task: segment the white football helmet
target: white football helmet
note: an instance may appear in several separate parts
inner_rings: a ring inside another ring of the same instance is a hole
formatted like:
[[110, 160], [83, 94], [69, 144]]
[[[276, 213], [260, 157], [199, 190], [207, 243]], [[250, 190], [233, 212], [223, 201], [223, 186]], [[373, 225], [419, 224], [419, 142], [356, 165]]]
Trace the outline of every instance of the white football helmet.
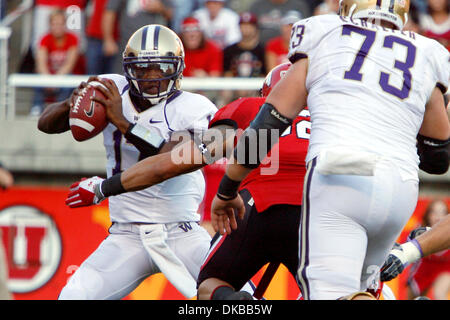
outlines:
[[408, 19], [408, 14], [410, 6], [410, 0], [340, 0], [340, 15], [345, 17], [354, 18], [363, 18], [386, 21], [391, 23], [396, 26], [400, 30], [402, 30]]
[[184, 60], [185, 55], [183, 46], [181, 41], [175, 32], [162, 25], [153, 24], [145, 26], [139, 29], [131, 36], [123, 53], [123, 61], [124, 73], [130, 85], [130, 93], [144, 99], [146, 99], [153, 105], [163, 101], [180, 88], [180, 82], [185, 65]]

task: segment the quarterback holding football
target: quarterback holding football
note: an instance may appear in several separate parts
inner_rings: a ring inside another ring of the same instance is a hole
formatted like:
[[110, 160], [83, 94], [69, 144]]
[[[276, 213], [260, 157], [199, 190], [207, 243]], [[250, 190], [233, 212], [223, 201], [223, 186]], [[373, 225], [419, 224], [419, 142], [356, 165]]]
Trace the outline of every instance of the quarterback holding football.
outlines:
[[[213, 103], [204, 96], [180, 90], [180, 82], [185, 64], [183, 46], [178, 36], [170, 29], [161, 25], [148, 25], [139, 29], [131, 36], [123, 54], [124, 75], [114, 74], [100, 75], [80, 84], [69, 99], [49, 105], [39, 119], [38, 127], [41, 131], [52, 134], [72, 130], [72, 134], [82, 140], [92, 138], [100, 126], [107, 158], [106, 172], [108, 177], [125, 170], [143, 158], [159, 153], [170, 139], [172, 132], [206, 130], [217, 109]], [[201, 216], [196, 212], [204, 196], [205, 184], [202, 172], [196, 171], [179, 176], [143, 190], [109, 197], [109, 213], [112, 224], [109, 230], [110, 234], [82, 264], [59, 294], [59, 299], [119, 299], [125, 297], [150, 275], [160, 272], [188, 299], [196, 295], [196, 279], [201, 265], [209, 249], [211, 238], [207, 231], [198, 224]], [[94, 177], [77, 183], [72, 189], [93, 187], [102, 178]], [[91, 134], [88, 129], [81, 134], [74, 131], [94, 127]]]

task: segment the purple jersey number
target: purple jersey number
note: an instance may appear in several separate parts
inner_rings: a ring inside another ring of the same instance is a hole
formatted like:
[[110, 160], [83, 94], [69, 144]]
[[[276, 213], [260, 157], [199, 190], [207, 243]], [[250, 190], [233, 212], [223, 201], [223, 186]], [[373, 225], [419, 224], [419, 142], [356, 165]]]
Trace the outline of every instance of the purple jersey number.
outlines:
[[351, 36], [352, 32], [358, 33], [364, 36], [365, 39], [360, 49], [357, 54], [354, 62], [350, 70], [345, 72], [344, 77], [346, 79], [361, 81], [363, 76], [360, 72], [365, 59], [373, 44], [375, 40], [376, 32], [370, 30], [364, 29], [349, 25], [343, 25], [342, 35], [347, 35]]
[[387, 73], [381, 72], [380, 80], [379, 83], [383, 90], [401, 99], [408, 98], [411, 88], [412, 76], [410, 70], [414, 65], [416, 53], [416, 47], [408, 41], [396, 36], [386, 36], [384, 42], [384, 47], [392, 49], [394, 43], [407, 47], [407, 54], [406, 61], [402, 62], [396, 59], [395, 62], [394, 67], [399, 70], [403, 72], [403, 85], [401, 90], [389, 84], [389, 79], [390, 75]]
[[[394, 69], [395, 68], [403, 72], [403, 82], [402, 89], [399, 89], [389, 84], [390, 73], [381, 72], [379, 84], [384, 91], [397, 97], [402, 100], [408, 98], [411, 89], [412, 77], [410, 70], [414, 65], [416, 54], [416, 48], [413, 44], [406, 40], [396, 36], [390, 35], [385, 37], [383, 47], [393, 49], [393, 44], [398, 44], [407, 47], [407, 55], [405, 63], [395, 59]], [[354, 32], [364, 36], [366, 38], [357, 54], [354, 62], [350, 70], [346, 71], [344, 75], [344, 79], [362, 81], [363, 74], [360, 72], [365, 59], [374, 43], [376, 35], [376, 31], [360, 28], [350, 25], [344, 25], [342, 31], [342, 35], [351, 36], [352, 32]]]
[[[122, 138], [123, 136], [120, 130], [115, 130], [113, 133], [114, 146], [115, 164], [114, 168], [112, 170], [112, 174], [114, 175], [118, 173], [122, 172], [122, 152], [121, 148]], [[140, 152], [139, 155], [138, 161], [143, 160], [144, 158]]]
[[304, 34], [305, 30], [305, 26], [303, 25], [297, 25], [293, 27], [291, 31], [291, 41], [292, 39], [290, 46], [292, 48], [299, 46], [302, 41]]

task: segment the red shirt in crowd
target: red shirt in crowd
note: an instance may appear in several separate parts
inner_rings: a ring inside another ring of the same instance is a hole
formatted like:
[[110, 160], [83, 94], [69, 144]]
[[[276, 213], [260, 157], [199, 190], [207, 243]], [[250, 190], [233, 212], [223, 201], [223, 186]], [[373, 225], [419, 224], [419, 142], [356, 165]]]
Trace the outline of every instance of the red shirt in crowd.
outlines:
[[66, 8], [72, 5], [76, 5], [82, 9], [86, 6], [86, 0], [36, 0], [34, 5], [42, 5], [58, 7], [62, 8]]
[[444, 23], [437, 24], [430, 15], [422, 15], [420, 21], [420, 25], [422, 29], [422, 34], [427, 37], [434, 39], [438, 41], [450, 51], [450, 14]]
[[185, 48], [185, 61], [186, 67], [184, 70], [183, 75], [187, 77], [194, 76], [194, 70], [200, 69], [206, 71], [208, 74], [213, 71], [223, 72], [223, 54], [222, 50], [216, 44], [209, 40], [205, 40], [204, 46], [200, 49], [190, 50]]
[[[102, 26], [101, 26], [103, 14], [105, 10], [108, 0], [95, 0], [93, 6], [93, 10], [92, 14], [89, 19], [86, 29], [86, 35], [92, 38], [103, 39]], [[116, 41], [118, 38], [118, 27], [117, 22], [115, 26], [114, 34]]]
[[287, 56], [288, 51], [289, 49], [284, 42], [282, 37], [281, 36], [279, 37], [273, 38], [267, 42], [266, 47], [266, 53], [270, 52], [277, 56], [276, 65], [287, 62], [288, 61]]
[[48, 67], [51, 74], [55, 74], [64, 63], [66, 59], [68, 50], [73, 47], [78, 46], [79, 41], [77, 36], [73, 33], [67, 32], [62, 43], [58, 44], [56, 40], [52, 34], [47, 34], [42, 38], [40, 43], [40, 47], [46, 47], [48, 54]]
[[444, 251], [425, 257], [420, 260], [413, 265], [410, 270], [409, 277], [408, 281], [413, 290], [415, 294], [419, 295], [431, 288], [433, 284], [440, 275], [450, 272], [450, 250], [444, 250]]

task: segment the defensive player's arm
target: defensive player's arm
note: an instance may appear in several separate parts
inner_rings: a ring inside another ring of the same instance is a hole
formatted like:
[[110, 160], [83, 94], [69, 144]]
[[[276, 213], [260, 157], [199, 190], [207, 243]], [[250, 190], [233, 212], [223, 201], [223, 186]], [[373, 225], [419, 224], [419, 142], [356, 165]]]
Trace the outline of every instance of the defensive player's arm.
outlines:
[[[222, 234], [231, 232], [237, 228], [235, 213], [242, 219], [245, 213], [244, 204], [238, 193], [240, 183], [251, 171], [259, 166], [260, 159], [266, 156], [272, 145], [277, 142], [270, 139], [272, 130], [278, 130], [278, 135], [282, 134], [306, 105], [307, 93], [305, 81], [308, 69], [308, 61], [305, 57], [294, 62], [282, 79], [274, 86], [260, 110], [250, 125], [244, 132], [240, 138], [228, 165], [226, 171], [219, 185], [217, 193], [212, 202], [211, 221], [214, 230]], [[271, 131], [267, 135], [266, 154], [262, 154], [260, 134], [265, 130]], [[256, 144], [257, 155], [251, 155], [252, 144]], [[257, 159], [256, 163], [252, 160]]]
[[381, 281], [389, 281], [397, 277], [408, 265], [417, 261], [422, 258], [444, 250], [450, 249], [450, 214], [449, 214], [431, 229], [414, 237], [415, 232], [419, 233], [424, 231], [412, 231], [408, 237], [408, 241], [400, 245], [398, 244], [394, 246], [381, 269], [380, 276]]
[[[306, 105], [307, 92], [305, 82], [308, 69], [308, 59], [304, 58], [294, 63], [288, 70], [286, 74], [273, 88], [267, 98], [265, 103], [256, 117], [248, 129], [252, 129], [257, 131], [261, 129], [277, 129], [275, 125], [271, 127], [266, 124], [275, 117], [279, 119], [283, 118], [293, 120]], [[242, 181], [254, 167], [249, 167], [241, 164], [237, 156], [232, 158], [227, 166], [226, 176], [234, 181]], [[239, 144], [245, 144], [245, 132], [238, 143], [237, 150], [239, 150]], [[225, 198], [230, 198], [233, 196], [227, 192], [221, 195]], [[249, 153], [248, 148], [242, 146], [242, 152]], [[279, 124], [286, 127], [290, 124], [282, 122]], [[237, 193], [236, 183], [232, 194]], [[280, 136], [284, 129], [280, 126], [279, 131]], [[270, 148], [266, 148], [267, 153]]]
[[[198, 146], [195, 140], [182, 141], [177, 144], [168, 152], [156, 155], [140, 161], [128, 169], [121, 173], [121, 183], [125, 192], [141, 190], [182, 174], [188, 173], [199, 169], [212, 162], [219, 160], [224, 155], [229, 154], [233, 147], [235, 132], [234, 128], [230, 126], [222, 124], [212, 128], [205, 132], [204, 137], [214, 136], [215, 137], [224, 137], [224, 139], [215, 139], [211, 141], [207, 138], [202, 139], [203, 146]], [[205, 146], [210, 156], [205, 157]]]
[[[152, 156], [140, 161], [128, 169], [105, 180], [97, 177], [92, 178], [74, 183], [71, 187], [66, 203], [70, 207], [75, 208], [99, 203], [107, 197], [116, 195], [128, 192], [141, 190], [159, 183], [176, 176], [194, 171], [221, 158], [225, 155], [230, 153], [234, 145], [235, 129], [231, 126], [221, 124], [206, 131], [202, 140], [188, 138], [177, 143], [173, 141], [165, 144], [158, 155]], [[210, 141], [209, 137], [216, 137]], [[218, 139], [221, 135], [224, 139]], [[182, 137], [187, 137], [185, 133]]]
[[446, 172], [449, 166], [450, 144], [450, 125], [446, 109], [443, 94], [437, 86], [433, 92], [426, 106], [424, 117], [417, 140], [418, 140], [418, 151], [420, 159], [420, 163], [419, 167], [426, 172], [432, 174], [442, 174]]
[[423, 256], [427, 256], [444, 250], [450, 249], [450, 213], [430, 230], [422, 234], [416, 238], [420, 246]]

